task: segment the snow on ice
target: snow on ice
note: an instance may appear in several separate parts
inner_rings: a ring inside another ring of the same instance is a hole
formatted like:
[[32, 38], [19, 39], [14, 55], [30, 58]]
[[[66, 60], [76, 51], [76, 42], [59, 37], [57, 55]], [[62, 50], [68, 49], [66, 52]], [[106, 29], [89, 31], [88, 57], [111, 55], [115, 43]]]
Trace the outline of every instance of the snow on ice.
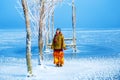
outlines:
[[3, 57], [1, 58], [0, 67], [0, 80], [119, 80], [120, 78], [120, 59], [118, 58], [86, 58], [82, 58], [77, 60], [75, 59], [69, 60], [65, 60], [65, 65], [62, 67], [57, 67], [53, 64], [52, 60], [46, 61], [44, 61], [44, 64], [40, 66], [40, 65], [37, 64], [37, 60], [36, 59], [32, 60], [33, 64], [33, 77], [27, 77], [26, 65], [25, 64], [25, 59], [9, 58], [7, 62], [7, 59]]

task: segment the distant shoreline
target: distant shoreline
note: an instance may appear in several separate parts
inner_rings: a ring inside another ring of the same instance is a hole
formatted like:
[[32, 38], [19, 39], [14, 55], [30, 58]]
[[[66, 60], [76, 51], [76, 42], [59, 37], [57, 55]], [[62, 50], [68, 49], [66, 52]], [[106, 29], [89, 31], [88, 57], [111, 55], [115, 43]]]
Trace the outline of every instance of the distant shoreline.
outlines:
[[[109, 32], [116, 31], [120, 31], [120, 29], [86, 29], [76, 28], [76, 31], [85, 32]], [[21, 31], [19, 32], [24, 31], [25, 33], [26, 29], [0, 29], [0, 33], [2, 31], [8, 31], [12, 32], [12, 31], [14, 32], [19, 31], [17, 32]], [[62, 31], [72, 31], [72, 28], [61, 28]], [[56, 30], [56, 29], [57, 28], [53, 29]]]

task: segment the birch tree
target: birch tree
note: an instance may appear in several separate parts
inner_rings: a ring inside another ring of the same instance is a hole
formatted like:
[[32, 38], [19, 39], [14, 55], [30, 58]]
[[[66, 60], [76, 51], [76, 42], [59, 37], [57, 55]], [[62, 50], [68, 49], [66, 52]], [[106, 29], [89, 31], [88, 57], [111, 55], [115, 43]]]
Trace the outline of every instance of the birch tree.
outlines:
[[76, 29], [75, 31], [76, 27], [76, 8], [74, 2], [74, 0], [72, 0], [72, 21], [73, 33], [73, 48], [75, 53], [76, 51], [76, 35], [75, 33]]
[[30, 20], [28, 15], [28, 11], [27, 4], [26, 0], [22, 0], [22, 3], [24, 14], [26, 25], [26, 54], [27, 68], [28, 74], [32, 75], [32, 69], [31, 56], [31, 33], [30, 24]]
[[44, 32], [42, 32], [44, 24], [43, 25], [43, 20], [44, 16], [43, 18], [44, 12], [44, 2], [45, 4], [44, 0], [41, 0], [41, 4], [40, 13], [40, 18], [39, 22], [40, 20], [39, 24], [39, 28], [38, 39], [39, 53], [39, 65], [41, 65], [41, 60], [43, 60], [43, 56], [42, 52], [43, 48], [43, 44], [42, 35], [43, 37], [42, 33]]

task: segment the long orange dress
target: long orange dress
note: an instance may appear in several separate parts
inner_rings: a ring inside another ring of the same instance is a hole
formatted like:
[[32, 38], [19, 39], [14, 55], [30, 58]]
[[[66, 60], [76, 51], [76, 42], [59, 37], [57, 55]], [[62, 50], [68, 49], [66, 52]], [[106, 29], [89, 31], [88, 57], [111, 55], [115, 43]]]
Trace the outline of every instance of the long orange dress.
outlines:
[[53, 55], [54, 57], [54, 64], [55, 64], [58, 65], [56, 64], [63, 65], [64, 63], [64, 52], [62, 51], [54, 51]]

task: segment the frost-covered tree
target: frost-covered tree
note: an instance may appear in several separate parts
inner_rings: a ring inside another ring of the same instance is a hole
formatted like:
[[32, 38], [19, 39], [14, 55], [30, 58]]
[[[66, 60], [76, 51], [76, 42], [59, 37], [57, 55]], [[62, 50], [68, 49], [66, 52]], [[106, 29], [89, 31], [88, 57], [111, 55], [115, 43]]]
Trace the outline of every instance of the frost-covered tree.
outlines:
[[28, 74], [32, 75], [32, 70], [31, 57], [31, 34], [30, 21], [28, 14], [28, 8], [26, 2], [26, 0], [22, 0], [22, 4], [25, 17], [26, 23], [26, 45], [27, 43], [26, 48], [26, 58], [27, 64]]
[[39, 53], [39, 65], [41, 65], [41, 61], [43, 60], [43, 52], [42, 54], [43, 46], [43, 37], [42, 39], [43, 35], [42, 36], [43, 32], [44, 24], [43, 22], [45, 14], [44, 15], [45, 9], [44, 11], [45, 7], [45, 2], [46, 1], [42, 0], [41, 1], [40, 8], [41, 6], [40, 11], [40, 15], [39, 26], [38, 39]]

